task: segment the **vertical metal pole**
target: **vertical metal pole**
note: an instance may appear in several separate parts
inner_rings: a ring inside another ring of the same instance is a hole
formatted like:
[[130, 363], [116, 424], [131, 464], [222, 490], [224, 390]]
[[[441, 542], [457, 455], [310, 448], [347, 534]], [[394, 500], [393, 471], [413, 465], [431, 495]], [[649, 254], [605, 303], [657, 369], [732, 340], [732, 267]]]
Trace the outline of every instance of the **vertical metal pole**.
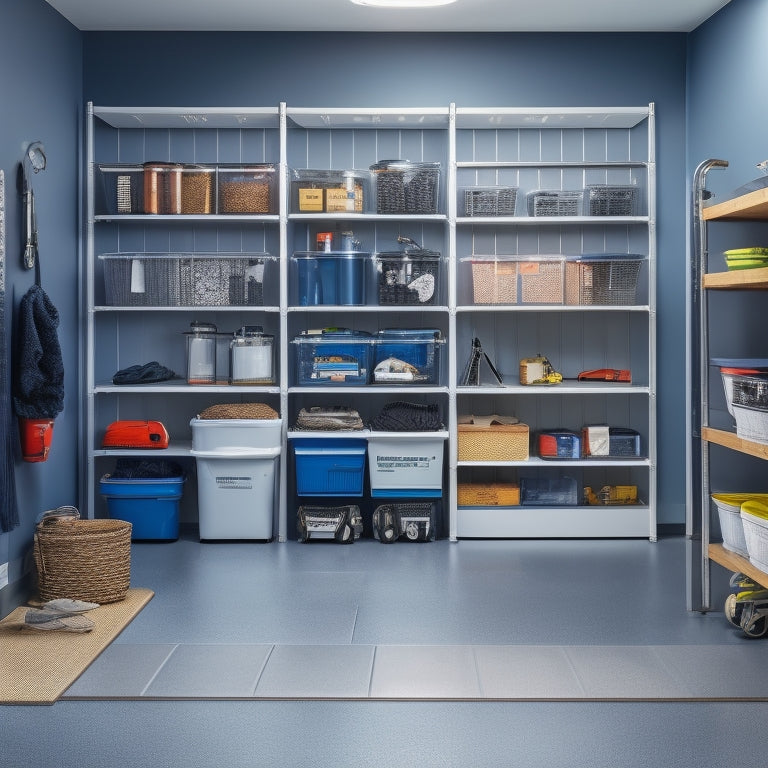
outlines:
[[709, 342], [706, 292], [703, 288], [703, 277], [707, 270], [708, 260], [707, 226], [702, 217], [703, 204], [711, 195], [705, 188], [707, 174], [710, 169], [728, 167], [727, 161], [712, 159], [701, 162], [694, 173], [692, 192], [692, 233], [688, 296], [688, 388], [689, 440], [686, 532], [688, 539], [688, 610], [710, 611], [710, 567], [708, 553], [710, 529], [709, 478], [709, 447], [701, 438], [703, 429], [708, 423], [708, 373]]

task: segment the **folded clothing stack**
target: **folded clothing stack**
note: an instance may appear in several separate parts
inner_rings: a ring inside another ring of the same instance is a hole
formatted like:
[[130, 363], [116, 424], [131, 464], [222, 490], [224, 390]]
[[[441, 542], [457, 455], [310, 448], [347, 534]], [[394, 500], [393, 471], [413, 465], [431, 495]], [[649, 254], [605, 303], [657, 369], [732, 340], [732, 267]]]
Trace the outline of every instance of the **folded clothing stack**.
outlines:
[[362, 430], [364, 426], [358, 411], [344, 406], [334, 406], [326, 407], [314, 406], [309, 408], [302, 408], [298, 415], [295, 427], [296, 430], [316, 431], [331, 431]]
[[443, 426], [437, 404], [417, 404], [405, 402], [395, 402], [386, 405], [376, 417], [371, 421], [370, 426], [372, 430], [381, 431], [407, 432], [412, 431], [439, 431]]

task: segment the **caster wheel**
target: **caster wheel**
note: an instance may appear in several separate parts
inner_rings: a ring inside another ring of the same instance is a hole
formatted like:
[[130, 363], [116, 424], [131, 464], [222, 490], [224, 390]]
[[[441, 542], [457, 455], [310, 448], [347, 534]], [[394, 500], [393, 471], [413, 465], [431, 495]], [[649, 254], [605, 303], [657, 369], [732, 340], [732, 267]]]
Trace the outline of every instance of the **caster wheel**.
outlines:
[[739, 601], [736, 594], [729, 594], [726, 598], [724, 605], [724, 615], [728, 622], [735, 627], [740, 628], [741, 626], [741, 619], [743, 611], [743, 602]]
[[380, 539], [383, 543], [387, 543], [387, 544], [395, 542], [398, 537], [396, 530], [394, 525], [387, 525], [381, 530], [380, 535]]
[[354, 540], [354, 532], [352, 528], [348, 523], [344, 523], [336, 534], [336, 541], [340, 543], [347, 544], [351, 544]]
[[763, 612], [757, 609], [754, 604], [749, 604], [743, 609], [741, 620], [741, 629], [747, 637], [754, 638], [759, 638], [764, 636], [768, 630], [768, 616]]

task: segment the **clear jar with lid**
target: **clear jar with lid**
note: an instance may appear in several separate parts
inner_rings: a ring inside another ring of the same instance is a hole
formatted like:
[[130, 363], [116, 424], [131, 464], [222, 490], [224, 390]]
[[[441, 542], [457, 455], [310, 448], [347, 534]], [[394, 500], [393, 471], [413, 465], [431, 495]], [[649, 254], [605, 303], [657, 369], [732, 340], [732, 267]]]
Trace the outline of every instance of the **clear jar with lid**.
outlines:
[[186, 340], [187, 374], [187, 382], [191, 385], [210, 385], [216, 383], [216, 361], [217, 327], [212, 323], [193, 321], [190, 326], [190, 330], [185, 332]]
[[242, 326], [234, 335], [230, 345], [230, 384], [235, 385], [269, 385], [274, 383], [274, 335], [264, 334], [262, 326]]

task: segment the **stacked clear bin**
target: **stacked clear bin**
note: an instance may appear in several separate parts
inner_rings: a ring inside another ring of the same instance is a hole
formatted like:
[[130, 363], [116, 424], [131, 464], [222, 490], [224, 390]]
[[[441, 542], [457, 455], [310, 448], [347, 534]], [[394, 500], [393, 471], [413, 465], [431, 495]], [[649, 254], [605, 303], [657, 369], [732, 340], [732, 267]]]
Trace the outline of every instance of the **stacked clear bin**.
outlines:
[[128, 252], [99, 254], [103, 269], [106, 306], [149, 306], [162, 307], [185, 306], [261, 306], [264, 302], [264, 276], [276, 258], [266, 253], [137, 253]]
[[275, 164], [217, 164], [213, 165], [158, 162], [150, 162], [139, 165], [115, 164], [101, 164], [96, 178], [97, 190], [96, 214], [101, 215], [197, 215], [222, 214], [244, 215], [255, 214], [276, 214], [278, 210], [278, 176]]
[[370, 175], [368, 171], [352, 170], [295, 169], [291, 173], [291, 211], [295, 213], [341, 213], [358, 214], [368, 211], [369, 187]]

